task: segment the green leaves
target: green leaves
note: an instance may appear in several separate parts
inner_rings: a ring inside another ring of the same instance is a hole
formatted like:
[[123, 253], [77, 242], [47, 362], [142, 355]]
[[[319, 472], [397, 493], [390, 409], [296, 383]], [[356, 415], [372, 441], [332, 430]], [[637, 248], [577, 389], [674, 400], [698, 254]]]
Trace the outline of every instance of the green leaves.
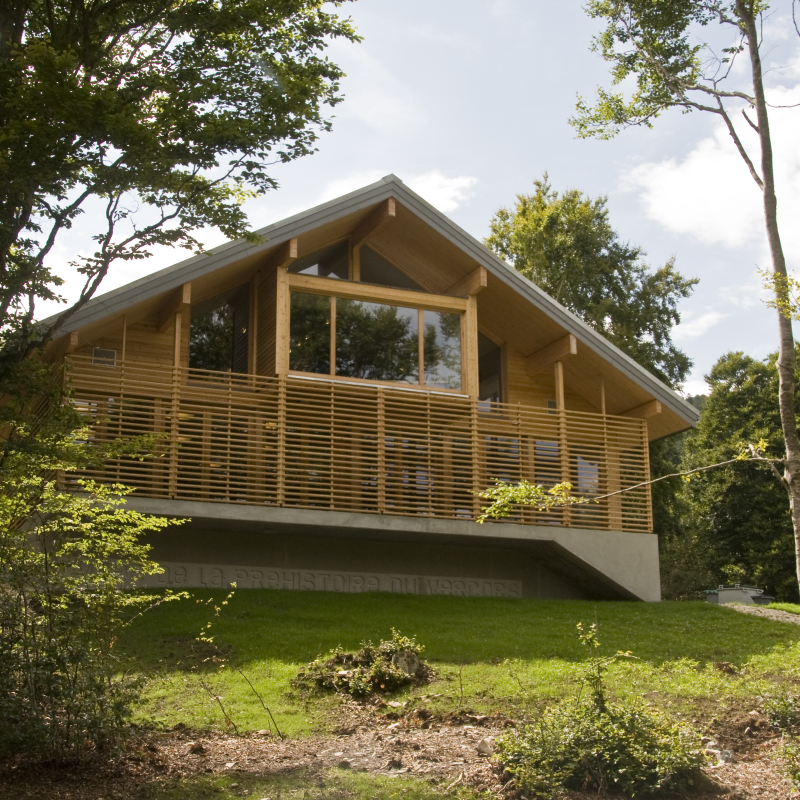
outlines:
[[50, 272], [48, 259], [57, 237], [90, 207], [96, 224], [95, 251], [72, 262], [88, 279], [80, 300], [62, 315], [62, 320], [93, 294], [112, 262], [144, 258], [154, 244], [200, 249], [194, 231], [215, 226], [231, 239], [251, 236], [241, 205], [244, 198], [276, 187], [269, 168], [277, 161], [290, 161], [313, 151], [317, 135], [331, 126], [323, 110], [338, 104], [341, 70], [323, 54], [332, 37], [358, 41], [354, 29], [319, 0], [276, 0], [267, 4], [253, 0], [123, 0], [44, 2], [35, 0], [20, 8], [15, 25], [0, 13], [0, 309], [0, 346], [4, 361], [18, 359], [50, 334], [34, 325], [35, 301], [52, 298], [58, 281]]
[[657, 270], [651, 270], [641, 259], [645, 255], [641, 248], [622, 242], [610, 224], [606, 197], [591, 198], [574, 189], [560, 194], [551, 188], [546, 172], [542, 179], [534, 181], [535, 193], [518, 195], [515, 209], [501, 208], [492, 219], [486, 244], [523, 274], [667, 384], [676, 388], [682, 383], [691, 365], [690, 359], [671, 342], [671, 330], [680, 320], [676, 303], [690, 294], [697, 280], [684, 278], [675, 268], [672, 260]]

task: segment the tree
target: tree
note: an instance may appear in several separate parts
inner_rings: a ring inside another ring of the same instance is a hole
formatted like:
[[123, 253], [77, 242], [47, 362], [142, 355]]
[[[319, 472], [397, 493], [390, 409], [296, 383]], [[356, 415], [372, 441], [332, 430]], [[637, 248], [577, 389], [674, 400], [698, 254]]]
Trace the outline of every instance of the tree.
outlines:
[[[784, 500], [785, 492], [776, 475], [762, 464], [747, 460], [731, 468], [711, 470], [692, 476], [682, 491], [684, 535], [683, 551], [690, 554], [692, 576], [697, 575], [698, 568], [716, 582], [755, 582], [780, 599], [797, 601], [798, 593], [794, 567], [794, 542], [790, 510]], [[731, 352], [721, 357], [706, 377], [711, 389], [698, 427], [686, 440], [682, 468], [688, 470], [712, 462], [720, 462], [735, 457], [743, 442], [766, 441], [771, 449], [781, 446], [782, 434], [778, 402], [778, 377], [775, 367], [776, 353], [761, 362], [740, 352]]]
[[[269, 165], [311, 153], [318, 133], [331, 127], [322, 110], [339, 102], [340, 69], [323, 55], [331, 37], [359, 40], [349, 22], [323, 9], [321, 0], [18, 0], [0, 4], [0, 376], [46, 342], [56, 329], [92, 297], [112, 263], [143, 259], [155, 244], [201, 249], [195, 233], [203, 227], [217, 227], [230, 238], [252, 237], [241, 204], [247, 196], [276, 187]], [[46, 327], [35, 323], [37, 302], [54, 298], [61, 282], [51, 269], [51, 254], [58, 237], [88, 211], [94, 224], [96, 251], [70, 262], [85, 281], [80, 295]]]
[[[761, 49], [770, 46], [763, 39], [763, 16], [768, 7], [764, 0], [589, 0], [586, 7], [589, 16], [607, 22], [607, 28], [594, 39], [593, 49], [611, 64], [612, 85], [631, 84], [636, 87], [628, 100], [622, 92], [600, 89], [594, 107], [579, 99], [577, 116], [571, 121], [581, 137], [610, 138], [628, 126], [650, 126], [661, 113], [672, 108], [713, 114], [723, 121], [744, 164], [762, 194], [764, 222], [772, 263], [772, 289], [777, 315], [779, 349], [776, 364], [779, 380], [778, 398], [782, 433], [783, 465], [782, 482], [789, 499], [795, 545], [795, 571], [800, 585], [800, 441], [796, 421], [795, 386], [796, 358], [790, 311], [789, 278], [778, 226], [773, 154], [767, 96], [763, 80]], [[712, 24], [736, 36], [735, 44], [718, 52], [697, 37]], [[751, 155], [733, 119], [738, 110], [757, 137], [759, 153]], [[737, 84], [734, 63], [740, 55], [747, 60], [747, 79], [751, 86], [744, 88]], [[796, 2], [791, 1], [795, 30], [800, 34], [794, 14]]]
[[591, 198], [574, 189], [560, 194], [551, 188], [546, 172], [542, 179], [534, 181], [535, 194], [518, 196], [515, 210], [501, 208], [492, 219], [486, 244], [523, 274], [667, 384], [676, 388], [684, 380], [691, 366], [690, 358], [673, 344], [670, 331], [680, 320], [676, 303], [690, 294], [697, 279], [686, 279], [676, 271], [672, 259], [653, 272], [641, 260], [645, 254], [641, 248], [622, 242], [608, 220], [607, 197]]
[[[654, 272], [641, 260], [645, 254], [641, 248], [621, 241], [609, 221], [606, 197], [590, 198], [574, 188], [561, 194], [551, 188], [546, 172], [542, 179], [534, 181], [535, 191], [533, 195], [519, 195], [515, 209], [501, 208], [492, 219], [486, 244], [526, 276], [668, 385], [676, 388], [681, 385], [692, 364], [688, 356], [675, 346], [671, 338], [671, 330], [680, 320], [677, 303], [691, 293], [697, 279], [686, 279], [675, 269], [673, 258]], [[653, 487], [654, 528], [660, 534], [668, 534], [675, 524], [676, 484], [666, 481]], [[650, 445], [651, 470], [654, 478], [675, 471], [674, 443], [667, 439]]]

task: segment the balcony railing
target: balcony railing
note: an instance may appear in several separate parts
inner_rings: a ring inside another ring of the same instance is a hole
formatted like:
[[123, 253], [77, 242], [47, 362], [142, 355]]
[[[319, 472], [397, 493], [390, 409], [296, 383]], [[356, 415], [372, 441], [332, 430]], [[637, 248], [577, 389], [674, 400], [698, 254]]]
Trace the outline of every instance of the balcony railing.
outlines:
[[[515, 482], [523, 478], [544, 485], [570, 480], [576, 495], [590, 499], [645, 481], [649, 474], [646, 424], [641, 420], [573, 411], [560, 411], [474, 401], [462, 396], [339, 381], [232, 374], [141, 363], [94, 365], [90, 357], [69, 356], [66, 370], [75, 405], [92, 420], [94, 441], [107, 442], [122, 437], [158, 434], [152, 454], [143, 460], [127, 456], [108, 461], [103, 469], [70, 476], [125, 483], [146, 497], [457, 519], [475, 519], [482, 503], [474, 492], [490, 486], [494, 478]], [[511, 520], [516, 522], [643, 532], [653, 529], [649, 490], [643, 488], [602, 500], [549, 512], [520, 509]]]

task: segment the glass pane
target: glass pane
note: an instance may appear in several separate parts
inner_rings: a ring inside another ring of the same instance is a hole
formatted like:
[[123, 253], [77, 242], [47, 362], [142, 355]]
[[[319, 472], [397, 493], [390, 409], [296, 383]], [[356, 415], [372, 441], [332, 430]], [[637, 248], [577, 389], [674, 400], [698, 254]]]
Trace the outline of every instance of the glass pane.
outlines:
[[296, 371], [326, 374], [330, 374], [330, 315], [331, 297], [297, 292], [291, 292], [290, 340], [290, 369]]
[[422, 287], [374, 251], [365, 246], [360, 249], [360, 270], [361, 282], [416, 291], [424, 291]]
[[425, 310], [423, 314], [424, 336], [424, 360], [425, 386], [461, 390], [461, 314], [456, 314]]
[[316, 252], [295, 261], [290, 267], [288, 271], [292, 273], [347, 280], [349, 276], [349, 244], [346, 240], [332, 246]]
[[341, 376], [384, 381], [419, 383], [419, 358], [418, 313], [416, 309], [338, 298], [336, 306], [336, 374]]
[[242, 285], [191, 307], [189, 353], [189, 366], [193, 368], [220, 371], [247, 372], [248, 335], [247, 328], [249, 317], [249, 285]]
[[479, 343], [479, 400], [491, 402], [502, 402], [502, 349], [487, 337], [479, 333], [478, 337]]

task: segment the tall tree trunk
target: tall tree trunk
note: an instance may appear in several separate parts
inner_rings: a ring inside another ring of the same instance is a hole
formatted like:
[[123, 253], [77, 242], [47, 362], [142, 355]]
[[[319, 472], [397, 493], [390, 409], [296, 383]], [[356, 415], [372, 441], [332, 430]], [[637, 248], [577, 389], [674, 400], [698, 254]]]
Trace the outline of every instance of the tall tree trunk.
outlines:
[[777, 365], [779, 380], [779, 408], [785, 447], [784, 484], [789, 496], [795, 542], [796, 568], [800, 587], [800, 439], [797, 426], [795, 402], [795, 378], [796, 356], [791, 317], [786, 312], [788, 305], [788, 292], [786, 262], [780, 239], [777, 218], [777, 200], [775, 192], [773, 155], [767, 108], [764, 92], [758, 33], [752, 2], [736, 1], [736, 11], [744, 25], [752, 71], [756, 115], [761, 150], [762, 186], [765, 223], [772, 261], [779, 330], [779, 354]]

